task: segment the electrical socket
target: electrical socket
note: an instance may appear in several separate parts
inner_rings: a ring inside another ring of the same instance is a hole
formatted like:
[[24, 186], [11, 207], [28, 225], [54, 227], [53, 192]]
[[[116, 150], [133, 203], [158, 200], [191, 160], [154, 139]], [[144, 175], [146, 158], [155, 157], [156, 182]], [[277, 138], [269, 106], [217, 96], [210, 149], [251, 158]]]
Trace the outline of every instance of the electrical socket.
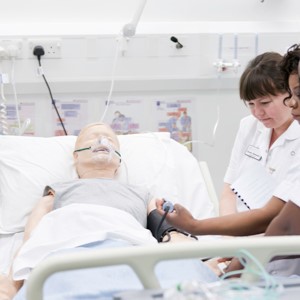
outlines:
[[61, 58], [61, 39], [33, 39], [35, 40], [30, 39], [28, 42], [29, 44], [30, 56], [34, 58], [36, 58], [37, 57], [33, 55], [33, 51], [36, 45], [37, 46], [41, 46], [44, 48], [45, 54], [43, 57], [46, 58]]
[[22, 40], [18, 39], [7, 39], [3, 40], [0, 40], [1, 57], [2, 59], [21, 58], [22, 54]]

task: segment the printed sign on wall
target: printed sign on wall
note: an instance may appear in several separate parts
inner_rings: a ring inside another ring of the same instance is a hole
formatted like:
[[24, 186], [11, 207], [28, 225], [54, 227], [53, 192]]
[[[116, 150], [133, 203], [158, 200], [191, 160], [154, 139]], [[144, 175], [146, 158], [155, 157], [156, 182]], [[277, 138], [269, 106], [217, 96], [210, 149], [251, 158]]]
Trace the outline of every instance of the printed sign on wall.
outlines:
[[19, 135], [34, 136], [35, 134], [35, 127], [34, 123], [35, 113], [35, 104], [33, 103], [19, 103], [18, 108], [18, 112], [16, 109], [16, 105], [14, 104], [8, 104], [6, 107], [7, 122], [9, 127], [9, 134], [15, 135]]
[[191, 143], [188, 142], [192, 140], [192, 119], [190, 113], [192, 110], [192, 100], [157, 100], [156, 105], [158, 121], [158, 131], [170, 132], [170, 136], [175, 140], [181, 143], [186, 145], [190, 151], [192, 150]]
[[142, 108], [142, 100], [134, 100], [126, 99], [124, 100], [115, 100], [110, 102], [109, 106], [108, 117], [105, 119], [109, 120], [110, 125], [114, 131], [118, 134], [131, 134], [140, 132], [141, 122], [143, 117], [140, 113]]
[[[66, 131], [68, 135], [78, 135], [79, 131], [88, 123], [88, 100], [74, 100], [68, 102], [56, 101], [56, 106]], [[62, 125], [58, 116], [54, 108], [53, 107], [54, 129], [54, 135], [56, 136], [65, 135]]]

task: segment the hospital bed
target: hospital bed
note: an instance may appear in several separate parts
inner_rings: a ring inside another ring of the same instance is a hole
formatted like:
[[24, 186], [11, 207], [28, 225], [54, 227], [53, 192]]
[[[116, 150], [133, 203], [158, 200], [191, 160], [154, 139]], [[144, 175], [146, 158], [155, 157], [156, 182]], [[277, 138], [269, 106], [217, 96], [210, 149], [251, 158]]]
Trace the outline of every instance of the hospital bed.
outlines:
[[[0, 247], [1, 256], [0, 267], [0, 272], [7, 273], [12, 259], [22, 240], [22, 233], [26, 219], [35, 204], [41, 197], [44, 187], [50, 183], [68, 180], [77, 178], [73, 162], [73, 152], [76, 136], [44, 137], [0, 136], [0, 143]], [[148, 188], [154, 196], [163, 197], [173, 202], [179, 202], [192, 211], [195, 217], [200, 218], [210, 217], [216, 215], [216, 208], [212, 202], [208, 190], [197, 161], [189, 151], [183, 146], [171, 139], [169, 133], [159, 132], [155, 133], [145, 133], [119, 136], [122, 159], [121, 167], [118, 172], [118, 179], [121, 181]]]
[[[93, 268], [99, 266], [107, 266], [125, 264], [130, 266], [136, 273], [141, 281], [144, 288], [154, 290], [153, 297], [146, 299], [166, 299], [162, 296], [164, 291], [161, 287], [155, 273], [155, 267], [160, 261], [187, 258], [197, 258], [209, 255], [227, 257], [235, 256], [242, 249], [250, 253], [264, 266], [274, 255], [291, 255], [299, 253], [300, 245], [300, 238], [293, 236], [287, 236], [283, 237], [262, 237], [240, 238], [206, 241], [199, 243], [189, 243], [160, 244], [156, 246], [146, 247], [134, 247], [126, 249], [113, 249], [90, 252], [88, 255], [80, 253], [58, 256], [47, 259], [32, 271], [28, 281], [27, 294], [27, 299], [34, 300], [43, 300], [43, 286], [47, 278], [56, 272], [84, 268]], [[300, 289], [300, 278], [293, 278], [286, 280], [282, 278], [277, 283], [283, 283], [284, 288], [271, 295], [267, 292], [268, 296], [253, 298], [250, 297], [245, 299], [297, 299]], [[242, 279], [255, 286], [260, 278], [258, 276], [259, 272], [247, 272], [242, 275]], [[180, 299], [241, 299], [231, 293], [232, 298], [226, 298], [224, 294], [219, 298], [177, 298]], [[129, 293], [130, 300], [139, 299], [143, 299], [143, 292]], [[258, 270], [258, 265], [252, 260], [247, 258], [248, 269]], [[163, 292], [159, 294], [160, 298], [157, 293], [159, 289]], [[133, 299], [134, 294], [136, 298]]]
[[[47, 184], [77, 178], [73, 164], [72, 153], [76, 137], [72, 136], [44, 138], [40, 137], [26, 137], [0, 136], [0, 161], [0, 234], [1, 272], [8, 273], [13, 257], [21, 243], [26, 218]], [[199, 219], [212, 217], [217, 214], [218, 204], [216, 195], [206, 162], [198, 162], [187, 149], [170, 138], [169, 133], [144, 133], [132, 135], [119, 136], [121, 146], [122, 164], [118, 174], [118, 180], [146, 187], [151, 190], [154, 196], [163, 197], [172, 202], [178, 202], [186, 207], [193, 213], [194, 217]], [[86, 256], [82, 253], [70, 253], [66, 255], [49, 258], [43, 262], [33, 271], [28, 283], [28, 300], [43, 299], [40, 294], [44, 280], [53, 273], [63, 269], [70, 269], [121, 263], [130, 264], [137, 272], [144, 287], [150, 289], [160, 287], [151, 270], [159, 260], [181, 258], [233, 255], [241, 248], [250, 250], [264, 265], [269, 258], [276, 254], [295, 254], [299, 248], [298, 238], [286, 238], [284, 244], [281, 239], [241, 239], [229, 240], [209, 239], [200, 243], [160, 245], [156, 246], [138, 247], [134, 249], [117, 249], [96, 251]]]

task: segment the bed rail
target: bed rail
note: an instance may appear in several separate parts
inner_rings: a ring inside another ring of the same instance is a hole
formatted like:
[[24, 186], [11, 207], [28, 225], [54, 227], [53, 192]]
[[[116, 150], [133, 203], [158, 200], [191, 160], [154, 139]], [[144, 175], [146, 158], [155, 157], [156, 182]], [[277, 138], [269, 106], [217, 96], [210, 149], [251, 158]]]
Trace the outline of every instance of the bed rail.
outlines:
[[[102, 266], [126, 264], [133, 268], [140, 279], [145, 289], [159, 288], [160, 285], [154, 273], [155, 266], [159, 261], [175, 259], [222, 256], [235, 256], [238, 250], [246, 250], [253, 255], [264, 265], [275, 255], [294, 255], [300, 253], [300, 236], [286, 236], [282, 237], [241, 237], [229, 239], [219, 239], [207, 241], [161, 244], [150, 246], [138, 246], [134, 247], [97, 250], [91, 250], [88, 254], [84, 253], [70, 253], [50, 257], [39, 264], [32, 272], [28, 280], [27, 291], [27, 299], [34, 300], [43, 300], [43, 286], [45, 281], [51, 274], [65, 270], [72, 270], [76, 269]], [[245, 280], [255, 281], [257, 278], [250, 276], [244, 277]]]

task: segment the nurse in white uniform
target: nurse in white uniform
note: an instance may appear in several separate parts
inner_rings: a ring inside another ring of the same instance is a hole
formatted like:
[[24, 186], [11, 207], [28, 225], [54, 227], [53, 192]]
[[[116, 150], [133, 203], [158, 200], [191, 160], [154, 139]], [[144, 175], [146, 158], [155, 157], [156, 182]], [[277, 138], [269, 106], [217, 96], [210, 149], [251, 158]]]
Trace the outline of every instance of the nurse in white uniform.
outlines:
[[300, 178], [300, 126], [297, 121], [293, 120], [290, 107], [284, 105], [283, 101], [288, 95], [284, 85], [284, 79], [280, 71], [279, 65], [282, 59], [280, 53], [268, 52], [258, 56], [250, 61], [240, 80], [240, 97], [250, 109], [251, 115], [241, 120], [240, 125], [232, 151], [230, 161], [224, 179], [224, 186], [220, 201], [220, 216], [261, 207], [272, 197], [275, 187], [279, 187], [287, 193], [289, 187], [284, 180], [289, 170], [291, 165], [298, 165], [297, 174]]
[[[195, 235], [208, 235], [247, 236], [265, 233], [265, 235], [300, 235], [300, 198], [299, 153], [290, 144], [297, 146], [299, 139], [294, 128], [300, 120], [300, 81], [298, 73], [298, 68], [300, 73], [300, 44], [290, 48], [284, 57], [281, 64], [283, 75], [281, 81], [283, 85], [283, 90], [287, 90], [287, 97], [283, 101], [289, 109], [294, 122], [287, 118], [287, 124], [287, 128], [276, 140], [272, 139], [276, 126], [270, 126], [270, 129], [263, 129], [269, 131], [269, 152], [276, 153], [277, 144], [283, 149], [279, 156], [279, 160], [283, 162], [282, 166], [285, 170], [286, 175], [281, 175], [282, 181], [274, 187], [272, 196], [265, 205], [257, 209], [251, 209], [247, 211], [215, 218], [203, 219], [195, 219], [189, 211], [179, 204], [174, 204], [174, 211], [166, 216], [166, 220], [175, 227]], [[253, 136], [249, 135], [244, 140], [245, 145], [242, 142], [238, 143], [239, 147], [245, 151], [241, 155], [247, 151], [246, 157], [249, 162], [244, 172], [248, 174], [251, 164], [256, 165], [263, 166], [262, 170], [267, 170], [269, 161], [273, 161], [268, 157], [263, 156], [264, 154], [248, 147], [250, 144], [261, 148], [261, 145], [253, 143], [259, 138], [255, 139], [257, 131], [252, 132]], [[294, 257], [287, 259], [277, 259], [268, 264], [268, 270], [272, 275], [283, 276], [300, 275], [300, 259]], [[273, 176], [278, 171], [277, 167], [272, 167], [276, 170], [269, 170], [265, 173], [249, 174], [248, 179], [254, 178], [258, 184], [262, 181], [268, 172]], [[238, 263], [238, 259], [234, 259], [225, 272], [239, 269], [242, 266]], [[260, 120], [271, 119], [270, 124], [276, 116], [272, 114], [271, 106], [265, 112], [266, 117]], [[241, 124], [256, 124], [253, 116], [245, 119]], [[164, 210], [162, 209], [163, 201], [159, 200], [156, 204], [158, 208], [158, 212], [163, 216]], [[261, 82], [261, 87], [263, 84], [263, 78], [257, 74], [257, 80], [256, 85], [260, 88], [255, 91], [257, 96], [257, 92], [262, 89], [257, 83]], [[269, 96], [271, 103], [265, 106], [279, 104], [283, 102], [276, 102], [277, 97]], [[215, 267], [217, 259], [209, 262], [211, 266]], [[237, 140], [244, 138], [241, 132]], [[274, 86], [277, 87], [278, 81], [274, 82]], [[284, 98], [284, 92], [282, 92], [280, 97]], [[243, 134], [248, 134], [245, 129]], [[249, 131], [251, 126], [246, 127]], [[278, 90], [276, 95], [280, 96]], [[275, 78], [278, 73], [274, 73]], [[240, 166], [236, 164], [236, 169]], [[265, 184], [264, 189], [268, 188]], [[244, 163], [240, 160], [238, 163]], [[266, 120], [263, 124], [267, 124]], [[258, 183], [256, 178], [259, 178]]]

